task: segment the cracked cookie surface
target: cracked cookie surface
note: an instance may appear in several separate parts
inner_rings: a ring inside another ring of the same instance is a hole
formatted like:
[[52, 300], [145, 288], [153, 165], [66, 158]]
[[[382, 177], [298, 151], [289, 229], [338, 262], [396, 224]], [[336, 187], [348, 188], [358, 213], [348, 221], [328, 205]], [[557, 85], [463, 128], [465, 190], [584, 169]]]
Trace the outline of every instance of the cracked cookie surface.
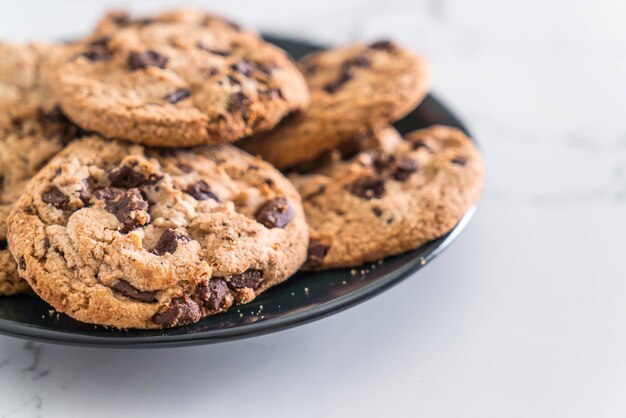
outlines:
[[320, 269], [357, 266], [414, 249], [427, 242], [443, 235], [455, 226], [464, 214], [478, 199], [482, 185], [484, 170], [480, 154], [472, 142], [459, 130], [441, 125], [408, 133], [393, 146], [386, 139], [346, 161], [335, 160], [306, 174], [294, 174], [289, 177], [302, 196], [311, 238], [306, 269]]
[[91, 36], [84, 44], [83, 50], [71, 56], [56, 69], [53, 86], [62, 107], [69, 117], [81, 127], [107, 136], [147, 145], [174, 147], [230, 142], [273, 127], [288, 113], [306, 108], [309, 102], [308, 89], [302, 75], [285, 52], [246, 32], [229, 31], [174, 19], [166, 22], [156, 20], [140, 25], [129, 25], [102, 37]]
[[49, 76], [52, 57], [62, 49], [59, 45], [38, 43], [26, 44], [0, 43], [0, 121], [0, 295], [11, 295], [28, 289], [28, 284], [19, 277], [16, 264], [7, 247], [6, 222], [9, 212], [28, 182], [45, 163], [68, 143], [81, 134], [81, 130], [71, 124], [60, 111], [50, 89]]
[[234, 302], [247, 303], [261, 292], [291, 276], [306, 259], [308, 232], [299, 196], [291, 184], [270, 165], [228, 145], [175, 150], [165, 149], [147, 149], [142, 146], [90, 137], [72, 144], [54, 158], [32, 181], [10, 215], [8, 231], [9, 245], [17, 261], [20, 273], [40, 296], [58, 310], [81, 321], [124, 328], [165, 328], [196, 322], [205, 316], [227, 310]]
[[280, 169], [287, 168], [313, 159], [326, 151], [337, 148], [343, 141], [348, 141], [372, 127], [389, 124], [403, 117], [423, 100], [430, 86], [431, 71], [429, 63], [422, 57], [409, 51], [390, 41], [379, 41], [368, 45], [356, 44], [315, 53], [301, 59], [298, 64], [306, 78], [311, 94], [311, 103], [308, 110], [288, 117], [272, 131], [244, 139], [240, 144], [242, 148], [254, 155], [259, 155]]

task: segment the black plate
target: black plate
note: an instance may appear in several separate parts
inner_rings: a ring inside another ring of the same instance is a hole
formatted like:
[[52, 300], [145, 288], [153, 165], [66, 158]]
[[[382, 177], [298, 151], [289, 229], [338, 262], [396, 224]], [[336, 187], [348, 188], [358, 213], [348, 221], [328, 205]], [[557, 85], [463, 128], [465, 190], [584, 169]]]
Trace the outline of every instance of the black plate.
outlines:
[[[50, 306], [38, 298], [27, 295], [0, 298], [0, 333], [17, 337], [56, 343], [92, 346], [127, 347], [162, 347], [213, 343], [264, 334], [292, 327], [325, 317], [362, 302], [388, 289], [411, 275], [444, 250], [459, 234], [469, 221], [473, 213], [472, 208], [449, 234], [409, 253], [387, 259], [381, 264], [367, 265], [353, 271], [344, 269], [315, 273], [299, 273], [288, 281], [271, 289], [247, 305], [236, 307], [228, 312], [208, 317], [195, 324], [168, 330], [146, 331], [136, 330], [122, 331], [81, 323], [61, 314], [52, 313]], [[440, 102], [430, 94], [419, 107], [396, 125], [401, 133], [435, 124], [442, 124], [457, 127], [468, 133], [463, 124]], [[296, 58], [320, 48], [307, 43], [270, 36], [268, 40], [284, 48]]]

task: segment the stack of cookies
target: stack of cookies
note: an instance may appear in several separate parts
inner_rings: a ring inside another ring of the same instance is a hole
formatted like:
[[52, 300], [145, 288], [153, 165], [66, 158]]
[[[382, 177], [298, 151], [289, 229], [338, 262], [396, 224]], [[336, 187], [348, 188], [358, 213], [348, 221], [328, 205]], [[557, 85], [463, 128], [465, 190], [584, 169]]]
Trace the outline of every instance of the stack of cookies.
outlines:
[[264, 41], [257, 33], [205, 11], [181, 9], [139, 19], [117, 11], [107, 14], [88, 38], [68, 44], [44, 43], [17, 44], [0, 43], [0, 205], [0, 295], [33, 292], [58, 310], [80, 321], [123, 328], [167, 328], [191, 323], [248, 301], [302, 269], [353, 267], [411, 250], [448, 232], [478, 199], [484, 171], [478, 150], [461, 131], [438, 125], [402, 136], [390, 125], [415, 108], [427, 94], [431, 80], [428, 61], [393, 42], [358, 43], [316, 53], [295, 62], [284, 51]]

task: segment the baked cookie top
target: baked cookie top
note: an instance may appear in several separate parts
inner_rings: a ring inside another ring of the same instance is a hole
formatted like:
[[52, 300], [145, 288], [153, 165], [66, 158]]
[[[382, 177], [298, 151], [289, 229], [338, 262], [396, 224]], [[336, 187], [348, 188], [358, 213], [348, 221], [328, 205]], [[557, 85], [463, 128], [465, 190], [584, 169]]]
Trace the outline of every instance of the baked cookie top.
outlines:
[[0, 43], [0, 120], [0, 295], [11, 295], [25, 290], [29, 287], [19, 277], [16, 265], [7, 247], [6, 222], [9, 212], [30, 179], [46, 162], [69, 142], [82, 133], [78, 128], [69, 122], [56, 106], [56, 102], [51, 93], [49, 82], [50, 67], [53, 55], [59, 53], [61, 49], [60, 45], [36, 43], [27, 44], [7, 43]]
[[270, 165], [228, 145], [175, 150], [156, 150], [121, 142], [91, 137], [70, 145], [39, 172], [20, 199], [9, 219], [9, 246], [18, 263], [20, 273], [40, 296], [58, 310], [81, 321], [124, 328], [148, 328], [173, 327], [197, 321], [207, 315], [226, 310], [235, 300], [244, 304], [269, 287], [288, 278], [305, 261], [308, 233], [299, 196], [289, 181]]
[[371, 127], [388, 124], [401, 118], [418, 105], [429, 91], [431, 75], [430, 66], [424, 58], [405, 49], [391, 41], [380, 41], [367, 45], [359, 43], [315, 53], [300, 59], [299, 66], [305, 75], [311, 94], [311, 104], [308, 110], [289, 117], [274, 130], [242, 141], [241, 147], [254, 155], [259, 155], [280, 169], [311, 160], [326, 151], [337, 148], [342, 142], [350, 140]]
[[122, 29], [101, 38], [90, 37], [83, 50], [73, 55], [56, 69], [53, 87], [62, 107], [71, 119], [84, 128], [108, 136], [148, 145], [174, 147], [227, 142], [272, 128], [289, 112], [304, 109], [309, 103], [309, 94], [304, 78], [285, 52], [250, 34], [222, 30], [185, 22], [156, 22]]
[[50, 83], [51, 71], [51, 60], [63, 47], [57, 44], [38, 42], [24, 44], [8, 42], [0, 42], [0, 93], [0, 113], [6, 114], [8, 113], [19, 117], [40, 109], [51, 111], [57, 104], [52, 94]]
[[357, 266], [411, 250], [446, 233], [456, 225], [463, 215], [477, 200], [482, 186], [484, 171], [482, 160], [478, 151], [471, 141], [459, 130], [441, 125], [408, 133], [391, 152], [383, 146], [371, 148], [346, 161], [334, 161], [307, 174], [294, 174], [289, 177], [302, 196], [311, 238], [307, 268], [320, 269]]
[[156, 14], [145, 16], [134, 16], [126, 10], [111, 10], [98, 22], [94, 31], [94, 36], [105, 36], [110, 35], [121, 29], [132, 27], [141, 27], [155, 23], [188, 23], [211, 28], [216, 30], [229, 32], [244, 33], [253, 36], [258, 36], [256, 32], [224, 17], [204, 10], [190, 7], [183, 7]]

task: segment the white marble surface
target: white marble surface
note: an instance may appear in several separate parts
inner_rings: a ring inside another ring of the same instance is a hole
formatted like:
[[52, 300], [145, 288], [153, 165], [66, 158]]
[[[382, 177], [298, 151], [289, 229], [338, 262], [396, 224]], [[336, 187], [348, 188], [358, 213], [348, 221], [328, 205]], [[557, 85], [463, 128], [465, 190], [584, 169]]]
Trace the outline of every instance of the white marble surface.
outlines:
[[[368, 302], [328, 319], [273, 335], [214, 346], [148, 351], [122, 351], [59, 347], [0, 337], [0, 417], [190, 416], [347, 417], [415, 416], [436, 417], [620, 417], [626, 416], [626, 248], [622, 234], [626, 229], [626, 46], [626, 3], [622, 0], [480, 0], [292, 1], [256, 2], [251, 0], [203, 3], [264, 29], [330, 42], [392, 36], [431, 56], [436, 72], [435, 90], [459, 112], [483, 145], [488, 165], [488, 181], [476, 218], [456, 244], [415, 277]], [[63, 37], [86, 31], [103, 8], [124, 2], [66, 0], [62, 2], [23, 0], [0, 5], [0, 38]], [[157, 9], [175, 1], [132, 1], [135, 10]]]

